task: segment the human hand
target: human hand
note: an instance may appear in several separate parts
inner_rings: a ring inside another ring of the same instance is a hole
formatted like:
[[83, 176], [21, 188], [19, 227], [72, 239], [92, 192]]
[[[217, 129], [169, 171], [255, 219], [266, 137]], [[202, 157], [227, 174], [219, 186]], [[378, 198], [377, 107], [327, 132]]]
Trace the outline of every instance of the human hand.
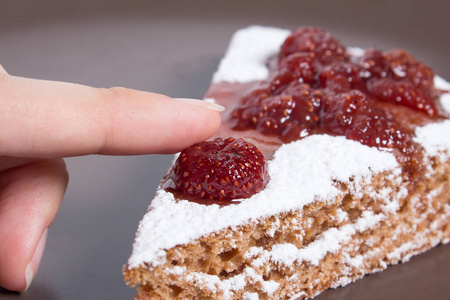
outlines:
[[207, 139], [215, 133], [220, 124], [220, 106], [197, 100], [177, 100], [161, 95], [121, 88], [101, 89], [67, 83], [22, 78], [9, 75], [0, 64], [0, 102], [2, 110], [0, 119], [0, 286], [13, 291], [23, 291], [28, 288], [39, 266], [46, 240], [48, 228], [55, 218], [67, 185], [68, 177], [63, 157], [92, 154], [129, 155], [177, 152], [194, 143]]

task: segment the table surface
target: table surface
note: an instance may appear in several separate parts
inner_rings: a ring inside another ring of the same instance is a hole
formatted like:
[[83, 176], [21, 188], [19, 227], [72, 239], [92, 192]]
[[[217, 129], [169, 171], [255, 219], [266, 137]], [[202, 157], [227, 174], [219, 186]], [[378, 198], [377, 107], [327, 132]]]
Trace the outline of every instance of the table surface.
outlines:
[[[17, 1], [0, 2], [0, 62], [10, 74], [38, 78], [73, 82], [99, 87], [121, 86], [166, 94], [173, 97], [200, 98], [206, 89], [234, 31], [245, 26], [256, 24], [294, 29], [303, 25], [320, 26], [336, 35], [345, 45], [367, 47], [376, 46], [383, 49], [402, 48], [409, 50], [419, 59], [434, 67], [435, 72], [445, 78], [450, 79], [448, 32], [450, 28], [449, 8], [445, 0], [439, 1], [332, 1], [242, 1], [119, 1], [113, 0], [47, 1]], [[50, 228], [47, 245], [39, 271], [29, 291], [23, 294], [13, 293], [0, 289], [0, 299], [131, 299], [134, 292], [123, 283], [121, 270], [130, 253], [135, 231], [171, 158], [163, 155], [122, 157], [92, 156], [70, 158], [66, 160], [70, 176], [70, 183], [59, 214]], [[390, 267], [384, 272], [373, 274], [345, 287], [326, 291], [315, 299], [447, 299], [450, 292], [450, 245], [438, 247], [422, 255], [412, 258], [410, 262]]]

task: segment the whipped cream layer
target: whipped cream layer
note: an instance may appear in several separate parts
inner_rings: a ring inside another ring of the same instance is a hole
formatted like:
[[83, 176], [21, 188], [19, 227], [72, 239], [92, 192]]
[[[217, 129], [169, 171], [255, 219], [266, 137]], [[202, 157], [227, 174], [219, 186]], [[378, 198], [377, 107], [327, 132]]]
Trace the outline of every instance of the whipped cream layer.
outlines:
[[[186, 244], [196, 239], [219, 230], [255, 222], [262, 217], [298, 209], [315, 201], [324, 201], [338, 195], [339, 191], [334, 183], [336, 180], [354, 186], [361, 182], [370, 180], [373, 175], [385, 171], [391, 171], [395, 174], [399, 174], [401, 170], [393, 154], [363, 145], [345, 138], [326, 135], [314, 135], [282, 146], [276, 151], [273, 159], [268, 164], [271, 181], [263, 191], [237, 204], [225, 206], [199, 204], [185, 200], [176, 200], [173, 195], [160, 187], [150, 205], [147, 213], [140, 222], [132, 252], [127, 267], [132, 268], [145, 264], [155, 266], [166, 262], [166, 250], [178, 245]], [[248, 82], [267, 78], [269, 71], [266, 65], [267, 59], [276, 54], [284, 40], [289, 34], [289, 30], [257, 26], [253, 26], [236, 32], [232, 39], [228, 50], [213, 78], [213, 82]], [[428, 156], [439, 156], [443, 159], [448, 159], [450, 150], [450, 119], [440, 123], [433, 123], [417, 129], [415, 141], [422, 144]], [[435, 84], [438, 89], [450, 90], [450, 84], [436, 75]], [[440, 99], [444, 108], [450, 113], [450, 94], [446, 93]], [[331, 243], [324, 243], [323, 252], [332, 251], [340, 243], [338, 239]], [[364, 52], [359, 48], [349, 48], [354, 57]]]

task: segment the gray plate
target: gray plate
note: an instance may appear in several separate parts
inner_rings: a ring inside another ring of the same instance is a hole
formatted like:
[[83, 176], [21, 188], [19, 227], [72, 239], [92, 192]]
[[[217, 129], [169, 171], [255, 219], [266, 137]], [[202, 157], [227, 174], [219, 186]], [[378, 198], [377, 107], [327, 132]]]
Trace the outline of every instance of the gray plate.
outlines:
[[[104, 1], [96, 0], [64, 1], [15, 1], [1, 1], [0, 8], [0, 61], [8, 72], [15, 75], [80, 83], [100, 87], [122, 86], [161, 93], [176, 97], [200, 98], [206, 89], [233, 32], [239, 28], [254, 24], [269, 25], [294, 29], [302, 25], [320, 26], [335, 34], [347, 45], [367, 47], [377, 46], [383, 49], [405, 48], [430, 65], [444, 78], [450, 79], [448, 31], [450, 27], [450, 13], [446, 1], [355, 1], [202, 1]], [[121, 269], [129, 256], [136, 228], [147, 207], [159, 181], [170, 161], [170, 156], [113, 157], [91, 156], [66, 159], [71, 179], [61, 210], [49, 232], [47, 247], [38, 273], [29, 291], [21, 295], [0, 290], [0, 299], [131, 299], [134, 291], [123, 284]], [[316, 299], [448, 299], [450, 292], [450, 245], [438, 247], [403, 264], [393, 266], [384, 272], [371, 275], [347, 287], [326, 291]]]

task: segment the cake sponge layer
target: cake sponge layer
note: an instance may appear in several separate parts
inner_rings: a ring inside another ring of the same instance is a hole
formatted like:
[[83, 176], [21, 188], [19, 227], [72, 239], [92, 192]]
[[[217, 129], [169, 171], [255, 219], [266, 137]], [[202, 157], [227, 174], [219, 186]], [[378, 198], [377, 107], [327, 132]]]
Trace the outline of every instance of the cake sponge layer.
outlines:
[[412, 190], [407, 178], [403, 178], [401, 173], [391, 171], [379, 173], [366, 182], [355, 184], [336, 181], [335, 185], [340, 191], [338, 196], [327, 201], [316, 201], [307, 205], [302, 209], [282, 213], [240, 226], [223, 230], [203, 237], [186, 245], [180, 245], [168, 250], [166, 262], [153, 268], [146, 266], [124, 270], [125, 278], [130, 285], [139, 285], [137, 299], [166, 299], [175, 297], [186, 299], [274, 299], [311, 297], [328, 288], [347, 284], [367, 274], [385, 269], [388, 265], [408, 260], [411, 256], [423, 252], [440, 243], [447, 243], [450, 239], [450, 198], [447, 192], [450, 188], [450, 161], [443, 161], [439, 158], [427, 158], [428, 165], [433, 167], [423, 176], [424, 180]]

